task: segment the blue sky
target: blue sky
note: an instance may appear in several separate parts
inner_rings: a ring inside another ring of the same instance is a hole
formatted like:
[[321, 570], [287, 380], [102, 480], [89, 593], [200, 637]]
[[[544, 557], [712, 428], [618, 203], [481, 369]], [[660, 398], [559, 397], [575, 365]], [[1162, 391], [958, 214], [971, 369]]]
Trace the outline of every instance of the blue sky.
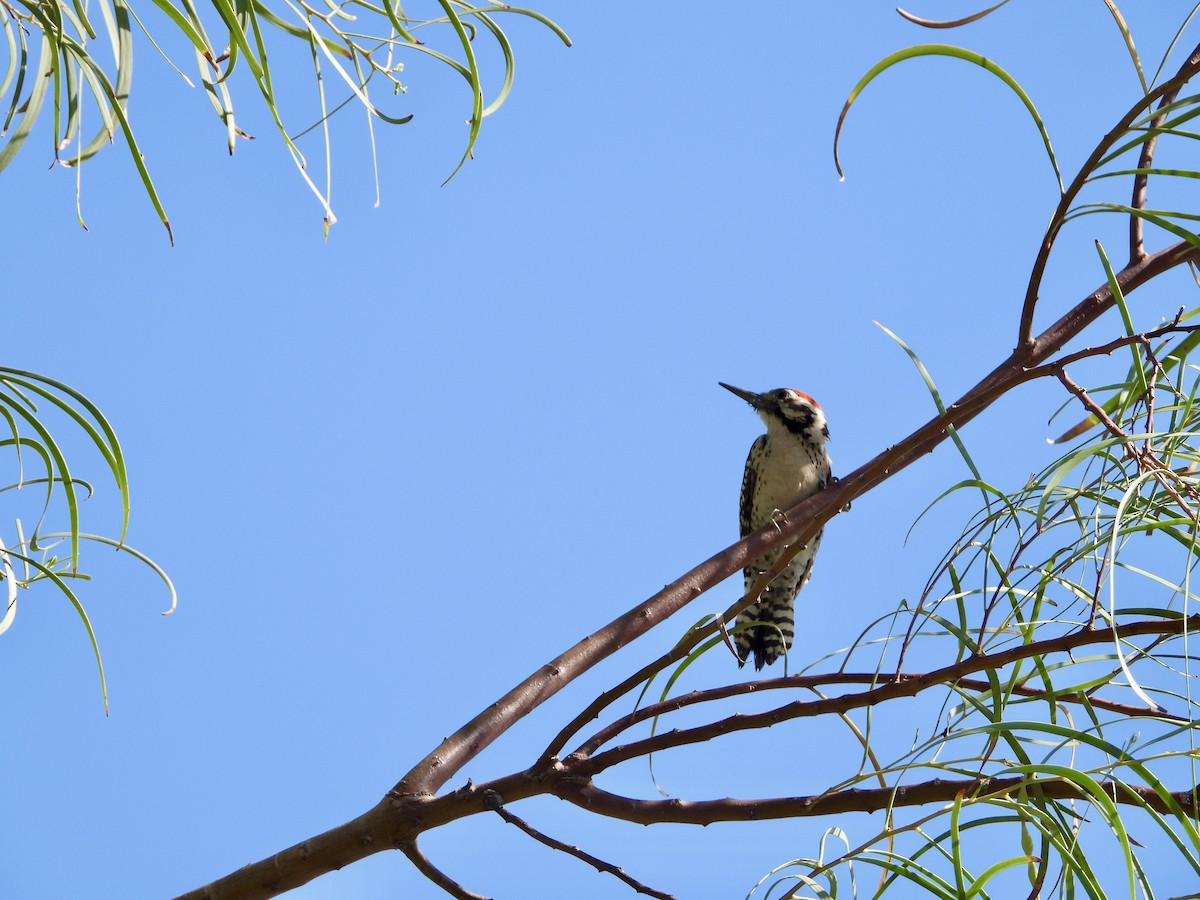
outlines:
[[[83, 168], [84, 233], [74, 222], [74, 173], [55, 168], [44, 125], [0, 179], [7, 216], [2, 361], [69, 382], [102, 407], [121, 437], [134, 487], [129, 542], [167, 568], [180, 591], [179, 611], [164, 619], [162, 586], [140, 565], [85, 546], [83, 595], [104, 652], [112, 714], [105, 718], [86, 636], [67, 604], [48, 590], [26, 596], [0, 656], [8, 709], [0, 880], [5, 896], [154, 898], [181, 893], [365, 811], [437, 742], [542, 663], [737, 538], [737, 491], [757, 419], [716, 384], [801, 387], [829, 414], [835, 471], [849, 472], [928, 418], [933, 406], [909, 360], [872, 321], [882, 322], [919, 352], [948, 399], [971, 385], [1012, 349], [1027, 271], [1058, 192], [1035, 129], [1016, 99], [980, 69], [953, 60], [917, 59], [869, 86], [843, 130], [844, 183], [832, 168], [832, 128], [848, 91], [873, 62], [907, 44], [945, 40], [980, 50], [1013, 73], [1040, 107], [1064, 170], [1071, 172], [1139, 90], [1119, 34], [1101, 3], [1014, 4], [969, 29], [931, 34], [902, 21], [888, 4], [767, 4], [731, 17], [727, 4], [539, 3], [575, 40], [570, 50], [530, 20], [511, 21], [518, 77], [510, 102], [486, 122], [474, 158], [444, 187], [462, 149], [470, 99], [457, 75], [415, 64], [391, 112], [417, 112], [411, 125], [377, 128], [383, 196], [376, 210], [361, 113], [349, 109], [335, 125], [335, 208], [340, 220], [323, 242], [320, 214], [246, 80], [237, 85], [240, 125], [257, 136], [230, 159], [210, 105], [141, 45], [131, 114], [176, 234], [171, 248], [120, 145]], [[848, 645], [864, 623], [918, 593], [970, 506], [946, 507], [904, 541], [911, 520], [964, 470], [946, 447], [862, 499], [830, 526], [799, 614], [808, 659]], [[815, 851], [822, 829], [834, 823], [863, 838], [879, 823], [869, 819], [698, 829], [599, 822], [553, 799], [516, 809], [538, 826], [680, 896], [741, 896], [772, 866]], [[466, 886], [498, 897], [633, 896], [621, 883], [529, 841], [493, 817], [479, 816], [425, 836], [425, 852]], [[845, 745], [792, 726], [657, 763], [659, 782], [676, 796], [753, 795], [766, 789], [741, 771], [750, 758], [797, 794], [820, 788]], [[478, 781], [527, 766], [564, 719], [622, 673], [664, 651], [699, 615], [728, 606], [740, 589], [732, 580], [550, 702], [462, 772]], [[1004, 400], [963, 435], [991, 481], [1011, 489], [1057, 454], [1045, 441], [1059, 392], [1039, 385]], [[1075, 226], [1045, 285], [1042, 325], [1103, 281], [1091, 241], [1098, 236], [1119, 257], [1124, 223], [1092, 216]], [[441, 897], [399, 854], [381, 854], [294, 892], [295, 898]], [[1158, 1], [1123, 5], [1144, 56], [1155, 61], [1190, 4]], [[1153, 324], [1191, 300], [1184, 275], [1136, 295], [1140, 324]], [[84, 510], [84, 530], [114, 533], [118, 523], [100, 459], [75, 451], [102, 489]], [[714, 654], [689, 673], [687, 689], [748, 677]], [[654, 791], [645, 769], [627, 767], [611, 786], [644, 796]], [[930, 17], [963, 15], [964, 6], [942, 2], [912, 11]], [[292, 93], [297, 126], [312, 106], [305, 87]], [[157, 34], [167, 29], [148, 5], [138, 11]]]

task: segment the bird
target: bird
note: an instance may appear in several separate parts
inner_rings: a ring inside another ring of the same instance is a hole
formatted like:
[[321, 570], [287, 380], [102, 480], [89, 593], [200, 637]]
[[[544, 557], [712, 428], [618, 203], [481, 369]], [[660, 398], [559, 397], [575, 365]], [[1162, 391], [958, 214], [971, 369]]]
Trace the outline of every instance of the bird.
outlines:
[[[740, 499], [740, 533], [742, 538], [768, 524], [782, 512], [826, 487], [831, 482], [831, 460], [825, 445], [830, 437], [825, 414], [816, 400], [802, 391], [784, 387], [760, 394], [719, 382], [721, 386], [751, 405], [760, 416], [768, 429], [753, 442], [746, 461]], [[771, 664], [791, 648], [795, 629], [794, 598], [810, 577], [813, 561], [821, 540], [823, 529], [798, 551], [787, 566], [762, 591], [757, 601], [739, 614], [736, 624], [761, 623], [736, 632], [733, 637], [740, 668], [752, 655], [756, 671]], [[764, 573], [769, 572], [787, 550], [787, 545], [777, 547], [744, 569], [744, 581], [747, 594]]]

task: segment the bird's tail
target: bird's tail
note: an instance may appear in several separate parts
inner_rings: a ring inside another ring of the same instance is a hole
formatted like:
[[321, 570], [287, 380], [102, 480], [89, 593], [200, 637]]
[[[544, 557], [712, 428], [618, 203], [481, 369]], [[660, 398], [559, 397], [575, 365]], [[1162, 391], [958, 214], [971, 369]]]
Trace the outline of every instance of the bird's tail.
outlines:
[[753, 654], [755, 669], [759, 670], [773, 663], [791, 648], [794, 636], [794, 603], [790, 600], [774, 600], [766, 598], [741, 613], [736, 621], [740, 625], [755, 622], [754, 626], [738, 632], [733, 636], [741, 667]]

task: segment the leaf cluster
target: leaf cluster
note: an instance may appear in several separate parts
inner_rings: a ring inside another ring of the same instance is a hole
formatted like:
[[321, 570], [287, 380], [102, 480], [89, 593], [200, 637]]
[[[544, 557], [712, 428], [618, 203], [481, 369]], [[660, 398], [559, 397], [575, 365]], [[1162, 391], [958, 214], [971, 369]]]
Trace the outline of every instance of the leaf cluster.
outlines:
[[[30, 530], [17, 515], [13, 518], [16, 540], [7, 544], [0, 538], [0, 590], [6, 602], [0, 621], [0, 635], [14, 624], [19, 593], [43, 581], [54, 586], [71, 604], [87, 633], [96, 661], [106, 711], [107, 693], [98, 641], [84, 606], [71, 581], [87, 581], [89, 576], [80, 571], [80, 548], [83, 541], [107, 545], [136, 558], [153, 570], [164, 582], [170, 594], [170, 605], [164, 614], [172, 613], [176, 604], [175, 588], [166, 573], [153, 561], [124, 542], [129, 519], [129, 484], [125, 461], [116, 434], [98, 407], [80, 392], [57, 380], [22, 370], [0, 366], [0, 435], [0, 450], [10, 448], [16, 480], [0, 486], [0, 497], [15, 501], [21, 490], [41, 492], [41, 508]], [[49, 413], [59, 413], [98, 451], [114, 480], [121, 502], [121, 527], [117, 539], [81, 530], [80, 506], [94, 491], [91, 483], [73, 475], [62, 443], [52, 432]], [[54, 517], [56, 499], [64, 505], [68, 531], [43, 531], [48, 515]]]
[[[400, 79], [404, 57], [417, 53], [445, 65], [465, 79], [471, 98], [465, 149], [450, 178], [472, 153], [483, 119], [500, 108], [512, 88], [515, 54], [499, 18], [513, 15], [536, 20], [569, 46], [567, 34], [541, 13], [489, 0], [479, 5], [459, 0], [436, 0], [424, 16], [413, 17], [395, 0], [323, 0], [315, 6], [306, 0], [280, 0], [275, 8], [260, 0], [211, 0], [211, 9], [200, 9], [193, 0], [152, 0], [154, 6], [187, 44], [203, 88], [224, 130], [230, 155], [239, 139], [251, 137], [238, 124], [234, 106], [235, 73], [241, 70], [264, 105], [299, 174], [322, 206], [326, 231], [336, 220], [330, 201], [332, 141], [328, 123], [332, 115], [355, 102], [366, 112], [365, 129], [372, 151], [378, 204], [378, 164], [375, 158], [374, 121], [395, 125], [407, 123], [412, 115], [385, 113], [378, 100], [381, 91], [399, 94], [407, 89]], [[122, 133], [148, 199], [171, 237], [170, 221], [144, 158], [128, 113], [138, 28], [157, 51], [166, 55], [128, 0], [0, 0], [0, 21], [7, 48], [5, 74], [0, 80], [0, 108], [6, 108], [0, 132], [0, 172], [9, 164], [24, 145], [45, 106], [50, 108], [54, 160], [77, 171], [77, 216], [81, 226], [79, 166]], [[279, 41], [298, 40], [310, 50], [313, 89], [321, 111], [318, 121], [301, 126], [289, 125], [284, 111], [291, 79], [275, 79], [272, 64]], [[474, 39], [481, 33], [499, 48], [503, 68], [493, 97], [485, 101], [484, 77]], [[296, 139], [315, 128], [322, 131], [326, 177], [323, 186], [314, 181]], [[84, 139], [84, 109], [93, 109], [101, 124], [92, 137]], [[170, 63], [189, 86], [193, 84], [177, 65]], [[106, 50], [98, 50], [99, 34], [105, 35]]]

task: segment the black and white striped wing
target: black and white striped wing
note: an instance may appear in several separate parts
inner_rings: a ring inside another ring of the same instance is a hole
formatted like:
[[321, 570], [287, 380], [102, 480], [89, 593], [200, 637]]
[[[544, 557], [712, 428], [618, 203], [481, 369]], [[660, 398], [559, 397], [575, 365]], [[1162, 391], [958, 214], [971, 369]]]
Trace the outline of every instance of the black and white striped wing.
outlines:
[[745, 537], [753, 531], [753, 501], [756, 488], [757, 467], [751, 464], [762, 453], [762, 447], [767, 439], [767, 435], [763, 434], [756, 439], [749, 452], [745, 468], [740, 498], [740, 536]]

